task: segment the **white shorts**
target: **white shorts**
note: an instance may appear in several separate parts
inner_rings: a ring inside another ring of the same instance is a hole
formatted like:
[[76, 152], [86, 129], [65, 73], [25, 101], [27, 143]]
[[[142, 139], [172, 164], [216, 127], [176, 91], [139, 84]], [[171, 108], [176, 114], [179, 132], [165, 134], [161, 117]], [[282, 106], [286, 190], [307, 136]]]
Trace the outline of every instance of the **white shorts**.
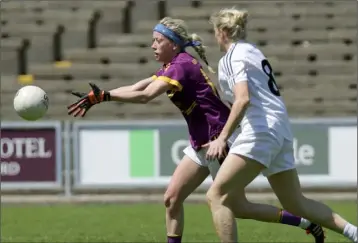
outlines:
[[277, 173], [295, 168], [295, 164], [293, 146], [293, 142], [276, 133], [273, 131], [271, 132], [262, 132], [249, 134], [241, 133], [236, 139], [232, 145], [230, 149], [229, 153], [234, 154], [238, 154], [247, 157], [256, 161], [260, 163], [266, 167], [262, 172], [263, 175], [267, 177]]
[[[295, 168], [295, 164], [293, 148], [293, 142], [273, 133], [265, 132], [249, 134], [242, 133], [241, 134], [239, 128], [231, 137], [228, 142], [230, 148], [229, 153], [241, 155], [257, 161], [267, 167], [262, 172], [263, 175], [267, 177], [277, 173]], [[220, 167], [219, 161], [209, 161], [205, 159], [206, 149], [203, 149], [197, 152], [190, 145], [183, 150], [184, 153], [196, 163], [201, 166], [208, 167], [212, 178], [214, 179]]]
[[[188, 156], [191, 159], [197, 164], [200, 166], [207, 167], [209, 168], [210, 174], [212, 177], [214, 179], [219, 169], [221, 164], [218, 160], [210, 161], [206, 160], [206, 153], [207, 149], [202, 149], [198, 151], [196, 151], [191, 147], [193, 146], [188, 146], [183, 150], [184, 154]], [[232, 144], [238, 136], [242, 130], [239, 128], [234, 131], [234, 132], [228, 141], [228, 147], [231, 147]]]

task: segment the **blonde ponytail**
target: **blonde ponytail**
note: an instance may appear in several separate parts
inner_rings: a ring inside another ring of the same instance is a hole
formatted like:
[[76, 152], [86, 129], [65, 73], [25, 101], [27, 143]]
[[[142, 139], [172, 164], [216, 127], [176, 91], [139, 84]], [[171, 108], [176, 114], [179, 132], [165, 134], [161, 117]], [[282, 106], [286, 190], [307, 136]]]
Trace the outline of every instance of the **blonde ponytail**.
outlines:
[[[206, 46], [202, 45], [197, 46], [193, 46], [194, 49], [199, 56], [205, 63], [207, 65], [208, 69], [211, 73], [215, 73], [214, 69], [209, 65], [206, 55]], [[202, 40], [200, 36], [195, 33], [193, 33], [189, 36], [188, 40], [191, 41], [200, 41], [198, 42], [202, 43]]]
[[193, 46], [194, 50], [205, 63], [207, 65], [208, 69], [211, 73], [215, 73], [214, 69], [209, 65], [206, 55], [206, 51], [205, 48], [206, 48], [202, 43], [202, 39], [198, 35], [194, 33], [190, 35], [188, 33], [187, 28], [184, 21], [180, 19], [175, 19], [168, 17], [164, 17], [159, 23], [164, 25], [168, 28], [173, 31], [182, 38], [185, 42], [192, 41], [199, 41], [201, 44], [197, 46]]

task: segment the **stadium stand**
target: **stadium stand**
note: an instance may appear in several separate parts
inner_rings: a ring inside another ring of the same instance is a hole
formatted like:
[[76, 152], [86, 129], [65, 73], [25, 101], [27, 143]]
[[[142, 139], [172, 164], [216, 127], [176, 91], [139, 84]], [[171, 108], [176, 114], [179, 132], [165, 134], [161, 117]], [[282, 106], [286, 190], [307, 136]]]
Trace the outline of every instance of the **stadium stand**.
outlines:
[[[152, 28], [160, 18], [168, 15], [186, 20], [189, 30], [202, 36], [208, 49], [208, 56], [212, 66], [222, 56], [214, 40], [208, 18], [214, 10], [235, 5], [248, 10], [250, 14], [248, 40], [257, 43], [268, 57], [273, 67], [290, 115], [294, 117], [323, 117], [356, 115], [357, 82], [356, 25], [357, 9], [354, 1], [295, 2], [291, 1], [244, 2], [216, 0], [194, 1], [153, 1], [145, 3], [138, 1], [67, 1], [53, 0], [49, 1], [4, 1], [1, 6], [1, 111], [3, 120], [19, 120], [12, 108], [12, 99], [18, 88], [25, 84], [34, 83], [49, 92], [50, 106], [46, 119], [70, 120], [65, 108], [73, 99], [69, 93], [72, 90], [88, 90], [88, 81], [96, 82], [100, 87], [107, 89], [129, 84], [153, 74], [161, 65], [154, 62], [152, 50], [150, 49]], [[179, 113], [166, 97], [162, 96], [147, 105], [136, 105], [116, 103], [96, 106], [91, 109], [86, 119], [110, 119], [173, 118], [180, 117]]]

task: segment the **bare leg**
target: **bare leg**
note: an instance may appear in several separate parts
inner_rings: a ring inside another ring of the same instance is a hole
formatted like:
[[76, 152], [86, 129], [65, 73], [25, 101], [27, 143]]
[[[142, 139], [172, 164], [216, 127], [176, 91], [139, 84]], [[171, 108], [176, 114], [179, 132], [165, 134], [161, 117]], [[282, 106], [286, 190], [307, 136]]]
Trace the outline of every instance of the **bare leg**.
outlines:
[[251, 219], [264, 222], [275, 223], [283, 224], [301, 228], [314, 237], [316, 243], [320, 243], [324, 242], [325, 237], [324, 232], [322, 227], [313, 223], [306, 219], [292, 214], [284, 210], [274, 206], [268, 204], [254, 203], [247, 200], [244, 190], [239, 190], [234, 194], [229, 194], [235, 198], [230, 200], [231, 208], [236, 218], [247, 219]]
[[[339, 215], [333, 212], [329, 207], [324, 204], [307, 198], [303, 196], [297, 172], [295, 169], [290, 170], [275, 174], [269, 177], [269, 181], [271, 186], [284, 208], [295, 214], [306, 218], [340, 234], [344, 234], [346, 237], [355, 242], [357, 241], [357, 227], [348, 223], [348, 222]], [[351, 229], [346, 229], [347, 225]], [[350, 231], [350, 233], [344, 231]]]
[[235, 224], [232, 202], [232, 198], [234, 198], [238, 190], [243, 191], [245, 187], [257, 177], [264, 167], [264, 166], [255, 161], [239, 155], [229, 154], [222, 165], [214, 181], [207, 194], [208, 202], [211, 209], [215, 226], [218, 234], [222, 242], [238, 242], [237, 231]]
[[209, 175], [209, 171], [206, 167], [202, 167], [197, 164], [193, 161], [187, 156], [184, 156], [182, 160], [177, 167], [172, 177], [169, 185], [165, 193], [164, 198], [164, 202], [166, 209], [166, 226], [167, 230], [168, 242], [180, 242], [183, 233], [184, 223], [184, 215], [183, 202], [205, 179]]
[[[283, 210], [277, 207], [267, 204], [255, 203], [248, 201], [244, 190], [237, 190], [233, 198], [230, 202], [232, 203], [231, 207], [234, 213], [236, 218], [247, 219], [253, 219], [259, 221], [273, 223], [282, 223], [280, 220], [282, 217]], [[294, 217], [300, 221], [301, 217]], [[293, 225], [292, 223], [288, 225]], [[293, 226], [299, 226], [298, 225]]]

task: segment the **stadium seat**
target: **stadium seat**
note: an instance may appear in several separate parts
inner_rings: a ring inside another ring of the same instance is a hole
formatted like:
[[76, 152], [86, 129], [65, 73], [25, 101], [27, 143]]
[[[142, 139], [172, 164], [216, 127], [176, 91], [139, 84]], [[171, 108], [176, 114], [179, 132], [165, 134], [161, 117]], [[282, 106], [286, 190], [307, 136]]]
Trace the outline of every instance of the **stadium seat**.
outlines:
[[[139, 2], [135, 6], [135, 17], [132, 17], [130, 33], [120, 33], [122, 18], [125, 14], [122, 10], [128, 5], [128, 1], [62, 1], [58, 0], [38, 1], [3, 1], [0, 16], [2, 30], [1, 53], [1, 74], [2, 80], [1, 101], [4, 102], [1, 111], [5, 119], [19, 119], [12, 109], [11, 99], [21, 85], [16, 81], [17, 61], [17, 50], [24, 38], [28, 38], [32, 44], [29, 50], [29, 73], [34, 75], [34, 84], [44, 88], [49, 94], [51, 105], [45, 119], [73, 119], [67, 115], [66, 106], [75, 99], [69, 92], [73, 90], [89, 90], [88, 82], [94, 82], [104, 89], [112, 89], [118, 86], [127, 85], [153, 74], [160, 68], [161, 64], [155, 62], [152, 48], [152, 28], [158, 22], [156, 13], [151, 13]], [[207, 56], [211, 65], [216, 69], [218, 60], [224, 55], [219, 50], [213, 34], [213, 29], [208, 20], [213, 11], [226, 7], [235, 6], [249, 10], [248, 40], [258, 45], [269, 60], [274, 70], [277, 81], [291, 117], [311, 117], [356, 115], [356, 81], [357, 77], [356, 30], [356, 20], [357, 14], [356, 3], [345, 1], [306, 2], [296, 1], [265, 2], [221, 0], [184, 1], [175, 8], [172, 0], [167, 3], [167, 14], [173, 17], [185, 19], [190, 31], [200, 35], [207, 50]], [[164, 94], [147, 105], [137, 105], [114, 103], [93, 107], [86, 120], [113, 119], [179, 118], [180, 113]], [[68, 66], [57, 66], [52, 63], [52, 37], [59, 25], [65, 26], [62, 51], [64, 61], [69, 61]], [[88, 24], [96, 11], [100, 11], [102, 17], [96, 32], [96, 45], [92, 48], [87, 48]], [[215, 83], [217, 74], [209, 74]], [[189, 52], [197, 57], [192, 48], [188, 48]]]
[[40, 12], [45, 9], [61, 10], [65, 9], [68, 10], [77, 11], [79, 8], [84, 9], [104, 9], [123, 8], [126, 4], [126, 0], [108, 1], [100, 1], [98, 0], [84, 1], [85, 0], [71, 1], [53, 0], [41, 1], [28, 0], [26, 1], [6, 1], [2, 2], [2, 7], [1, 12], [24, 12], [35, 11]]
[[123, 47], [105, 47], [97, 48], [92, 50], [80, 49], [69, 49], [65, 54], [66, 59], [73, 62], [90, 63], [145, 63], [154, 58], [153, 50], [149, 48], [131, 47], [121, 46]]
[[1, 57], [0, 69], [1, 73], [7, 72], [11, 72], [13, 73], [17, 72], [18, 51], [21, 47], [23, 45], [24, 39], [15, 37], [11, 37], [13, 38], [2, 39], [0, 43]]
[[137, 64], [130, 64], [126, 63], [120, 64], [112, 64], [108, 65], [98, 64], [91, 64], [75, 63], [69, 67], [65, 68], [58, 68], [51, 64], [37, 65], [30, 66], [30, 72], [33, 73], [36, 79], [46, 79], [50, 80], [55, 79], [55, 80], [62, 79], [66, 80], [67, 79], [81, 80], [86, 79], [99, 80], [97, 79], [126, 78], [139, 78], [148, 77], [154, 74], [160, 67], [159, 63]]
[[142, 33], [132, 33], [134, 34], [130, 34], [118, 35], [119, 34], [111, 35], [107, 35], [99, 37], [99, 46], [102, 47], [130, 47], [134, 46], [139, 47], [150, 47], [152, 43], [152, 35], [148, 33], [140, 34]]
[[2, 13], [0, 18], [8, 23], [24, 24], [25, 23], [36, 23], [41, 26], [43, 22], [48, 21], [58, 21], [61, 23], [65, 23], [69, 21], [73, 21], [72, 24], [77, 21], [88, 21], [92, 16], [94, 10], [86, 9], [82, 9], [75, 12], [70, 10], [61, 10], [47, 9], [40, 12], [27, 12], [16, 14], [9, 12]]

